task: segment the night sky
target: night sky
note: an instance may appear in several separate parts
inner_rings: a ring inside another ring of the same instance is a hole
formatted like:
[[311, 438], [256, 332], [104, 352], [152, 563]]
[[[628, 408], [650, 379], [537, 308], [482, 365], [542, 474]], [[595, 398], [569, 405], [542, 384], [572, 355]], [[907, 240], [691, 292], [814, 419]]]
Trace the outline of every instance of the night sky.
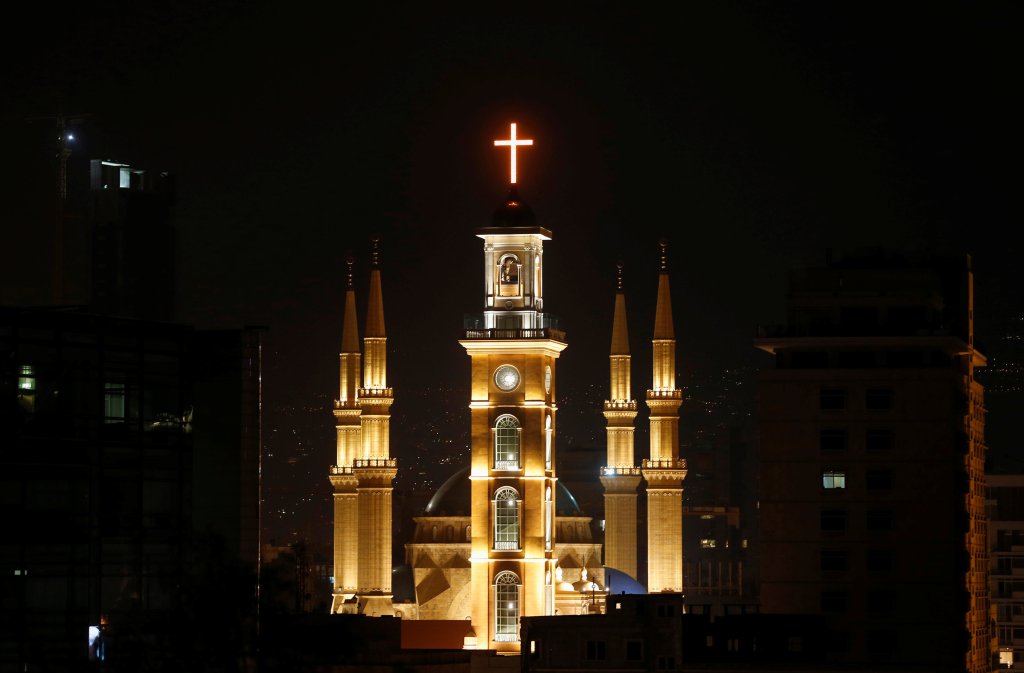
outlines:
[[[356, 10], [341, 2], [328, 11], [299, 3], [191, 2], [172, 7], [43, 5], [18, 21], [6, 21], [0, 41], [0, 137], [4, 147], [0, 302], [45, 303], [51, 259], [53, 148], [51, 127], [26, 117], [90, 113], [76, 129], [75, 159], [108, 158], [177, 175], [178, 320], [208, 327], [267, 325], [264, 385], [266, 424], [276, 423], [280, 409], [335, 395], [346, 253], [358, 257], [357, 280], [365, 291], [370, 232], [383, 234], [384, 289], [398, 425], [404, 388], [466, 378], [469, 360], [456, 342], [464, 313], [482, 310], [480, 241], [472, 230], [487, 223], [507, 190], [507, 151], [492, 146], [514, 120], [535, 145], [520, 152], [520, 193], [554, 235], [546, 247], [546, 309], [559, 316], [570, 340], [559, 371], [561, 391], [606, 382], [615, 259], [625, 260], [637, 396], [649, 377], [641, 351], [653, 325], [657, 240], [667, 236], [681, 369], [720, 368], [758, 361], [750, 342], [759, 324], [783, 323], [786, 273], [859, 246], [974, 255], [980, 342], [1020, 307], [1020, 65], [1019, 10], [1010, 3], [715, 3], [663, 13], [624, 8], [623, 3], [513, 4], [467, 13], [420, 3]], [[322, 432], [324, 471], [332, 458], [332, 423], [325, 411]]]

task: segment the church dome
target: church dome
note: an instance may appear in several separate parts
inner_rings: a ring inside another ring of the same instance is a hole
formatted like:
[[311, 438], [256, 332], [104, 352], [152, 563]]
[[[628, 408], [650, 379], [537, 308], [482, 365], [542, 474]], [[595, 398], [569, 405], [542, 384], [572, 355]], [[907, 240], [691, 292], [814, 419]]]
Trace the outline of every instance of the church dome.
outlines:
[[[469, 515], [471, 499], [470, 467], [468, 466], [458, 471], [445, 481], [429, 501], [425, 509], [425, 514], [429, 516], [446, 516]], [[583, 516], [574, 496], [562, 482], [558, 480], [555, 494], [557, 514], [567, 516]]]
[[493, 218], [493, 227], [530, 227], [535, 226], [536, 222], [533, 211], [519, 196], [514, 184], [503, 204], [495, 212]]

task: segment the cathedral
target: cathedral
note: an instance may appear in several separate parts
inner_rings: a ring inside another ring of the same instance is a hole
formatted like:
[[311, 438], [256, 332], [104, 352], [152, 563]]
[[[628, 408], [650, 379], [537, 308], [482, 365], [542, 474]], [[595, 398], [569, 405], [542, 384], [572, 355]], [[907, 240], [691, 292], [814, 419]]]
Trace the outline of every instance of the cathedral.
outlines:
[[[360, 347], [351, 259], [349, 263], [339, 366], [339, 392], [333, 406], [337, 436], [336, 464], [330, 467], [334, 514], [334, 579], [332, 612], [417, 619], [470, 621], [472, 631], [465, 639], [465, 648], [511, 653], [520, 651], [519, 620], [522, 616], [601, 613], [610, 581], [617, 593], [632, 584], [642, 593], [683, 591], [682, 495], [687, 463], [679, 457], [679, 409], [683, 396], [676, 383], [675, 338], [671, 308], [666, 242], [662, 241], [653, 347], [653, 373], [645, 401], [650, 411], [649, 456], [635, 465], [634, 428], [639, 406], [631, 391], [631, 363], [621, 265], [615, 297], [610, 354], [610, 390], [602, 409], [607, 423], [607, 461], [594, 476], [604, 486], [605, 544], [593, 541], [590, 522], [555, 473], [557, 363], [568, 343], [565, 334], [544, 310], [543, 244], [552, 238], [516, 191], [516, 150], [534, 143], [518, 137], [514, 122], [508, 139], [493, 141], [510, 152], [510, 192], [489, 225], [475, 231], [483, 245], [483, 308], [467, 326], [459, 342], [470, 358], [471, 461], [439, 489], [416, 522], [413, 539], [406, 547], [407, 562], [412, 566], [416, 600], [412, 605], [394, 602], [391, 583], [392, 483], [398, 468], [389, 448], [390, 410], [395, 395], [387, 382], [387, 346], [378, 244], [374, 241], [364, 336]], [[647, 587], [638, 586], [637, 506], [641, 484], [647, 496]]]

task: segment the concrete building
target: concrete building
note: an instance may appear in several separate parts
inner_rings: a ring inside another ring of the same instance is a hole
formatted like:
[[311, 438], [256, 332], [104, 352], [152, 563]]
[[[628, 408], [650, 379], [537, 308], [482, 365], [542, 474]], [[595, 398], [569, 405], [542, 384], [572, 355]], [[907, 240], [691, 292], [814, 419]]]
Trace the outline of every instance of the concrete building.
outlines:
[[989, 587], [995, 615], [999, 668], [1018, 670], [1024, 669], [1024, 475], [988, 474], [987, 478], [988, 494], [990, 568]]
[[985, 462], [983, 390], [973, 374], [986, 360], [974, 347], [971, 260], [914, 260], [869, 253], [791, 276], [786, 327], [764, 332], [755, 345], [775, 356], [775, 368], [762, 372], [760, 398], [761, 609], [767, 613], [816, 613], [824, 615], [830, 628], [829, 651], [833, 661], [927, 666], [931, 670], [985, 672], [991, 665], [984, 468]]
[[10, 524], [0, 554], [0, 670], [141, 670], [156, 660], [187, 668], [254, 658], [256, 582], [259, 550], [260, 330], [197, 331], [185, 326], [97, 316], [71, 309], [36, 310], [0, 308], [0, 350], [6, 363], [0, 370], [0, 492]]

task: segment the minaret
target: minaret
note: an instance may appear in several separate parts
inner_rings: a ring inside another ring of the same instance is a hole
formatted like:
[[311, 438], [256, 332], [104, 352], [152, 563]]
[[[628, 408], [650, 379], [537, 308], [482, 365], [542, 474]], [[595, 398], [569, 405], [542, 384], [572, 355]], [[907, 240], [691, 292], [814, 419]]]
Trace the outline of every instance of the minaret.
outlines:
[[520, 652], [519, 618], [525, 616], [554, 614], [554, 492], [556, 485], [554, 451], [555, 415], [555, 363], [566, 343], [552, 316], [543, 313], [543, 242], [551, 239], [551, 232], [537, 225], [531, 209], [518, 197], [515, 185], [515, 149], [533, 142], [517, 139], [513, 123], [510, 141], [498, 141], [512, 150], [512, 190], [496, 212], [491, 226], [476, 230], [483, 243], [484, 311], [465, 324], [464, 338], [459, 341], [471, 358], [471, 617], [474, 635], [465, 642], [467, 648]]
[[678, 457], [678, 411], [682, 401], [681, 391], [676, 387], [675, 342], [667, 264], [667, 240], [660, 241], [661, 260], [653, 341], [653, 386], [647, 393], [647, 404], [650, 410], [650, 458], [643, 461], [642, 471], [647, 484], [648, 520], [648, 593], [681, 592], [683, 588], [682, 501], [682, 483], [686, 475], [686, 462]]
[[331, 467], [330, 480], [333, 488], [334, 510], [334, 594], [331, 612], [355, 612], [356, 605], [354, 601], [358, 583], [358, 550], [357, 479], [353, 472], [354, 460], [361, 455], [361, 431], [359, 398], [361, 364], [356, 313], [356, 303], [353, 279], [353, 259], [349, 256], [347, 262], [347, 281], [341, 349], [339, 356], [339, 397], [334, 402], [337, 437], [336, 464]]
[[607, 423], [607, 463], [601, 470], [600, 479], [604, 487], [605, 521], [605, 566], [617, 569], [637, 579], [637, 488], [641, 479], [641, 470], [634, 465], [634, 424], [637, 413], [637, 403], [631, 392], [631, 365], [622, 274], [623, 264], [617, 264], [617, 289], [615, 297], [610, 356], [610, 398], [604, 402], [603, 410]]
[[393, 616], [391, 579], [392, 563], [392, 482], [397, 472], [396, 459], [390, 457], [390, 408], [393, 402], [393, 390], [386, 385], [386, 341], [380, 271], [379, 236], [372, 239], [371, 271], [364, 342], [364, 363], [363, 386], [358, 393], [361, 451], [354, 461], [353, 473], [357, 480], [357, 506], [359, 546], [357, 593], [359, 613], [374, 616]]

